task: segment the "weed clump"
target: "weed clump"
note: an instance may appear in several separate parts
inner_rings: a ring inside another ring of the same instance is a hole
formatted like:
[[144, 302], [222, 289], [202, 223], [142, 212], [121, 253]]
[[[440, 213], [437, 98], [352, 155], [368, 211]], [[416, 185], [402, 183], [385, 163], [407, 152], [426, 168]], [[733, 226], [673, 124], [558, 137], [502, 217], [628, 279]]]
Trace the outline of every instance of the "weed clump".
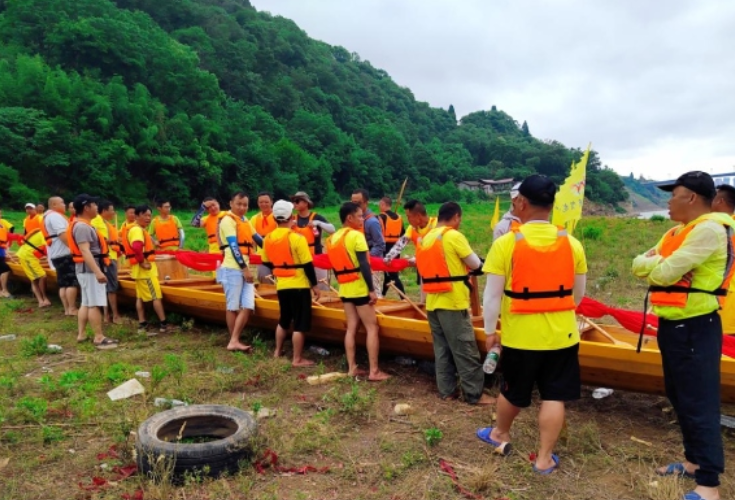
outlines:
[[39, 334], [34, 337], [29, 339], [25, 338], [21, 340], [20, 348], [23, 356], [28, 357], [39, 356], [51, 353], [56, 351], [48, 350], [48, 339], [44, 334]]

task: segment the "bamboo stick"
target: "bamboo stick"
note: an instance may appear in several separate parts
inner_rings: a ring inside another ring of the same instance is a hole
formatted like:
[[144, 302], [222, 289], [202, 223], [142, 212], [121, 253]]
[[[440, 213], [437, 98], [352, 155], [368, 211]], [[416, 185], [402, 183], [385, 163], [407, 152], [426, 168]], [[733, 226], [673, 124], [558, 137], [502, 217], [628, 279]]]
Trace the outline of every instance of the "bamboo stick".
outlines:
[[426, 319], [428, 319], [427, 314], [419, 307], [406, 295], [395, 285], [393, 281], [389, 281], [388, 286], [391, 288], [400, 296], [405, 300], [420, 314]]

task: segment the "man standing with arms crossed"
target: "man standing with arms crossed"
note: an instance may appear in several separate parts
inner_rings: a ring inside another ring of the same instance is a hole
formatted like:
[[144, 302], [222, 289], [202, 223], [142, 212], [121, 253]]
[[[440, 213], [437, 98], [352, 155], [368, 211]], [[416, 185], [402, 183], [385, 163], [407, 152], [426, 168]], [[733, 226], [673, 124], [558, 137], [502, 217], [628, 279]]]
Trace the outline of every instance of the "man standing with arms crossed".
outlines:
[[685, 500], [719, 500], [719, 475], [724, 472], [724, 457], [722, 437], [720, 430], [720, 365], [722, 353], [722, 327], [718, 309], [718, 296], [727, 293], [721, 287], [732, 263], [733, 256], [730, 241], [733, 231], [733, 219], [725, 214], [711, 214], [711, 208], [716, 192], [713, 180], [706, 172], [694, 171], [683, 174], [672, 184], [658, 186], [672, 195], [668, 203], [670, 218], [680, 224], [667, 232], [654, 248], [634, 259], [632, 269], [634, 276], [646, 279], [649, 285], [649, 299], [659, 320], [658, 343], [661, 354], [666, 393], [677, 415], [683, 436], [684, 460], [655, 470], [658, 475], [671, 475], [695, 479], [697, 486], [684, 496]]
[[42, 229], [46, 238], [48, 250], [48, 258], [56, 271], [59, 290], [59, 296], [67, 316], [76, 316], [78, 312], [76, 305], [78, 281], [76, 275], [76, 269], [70, 252], [67, 231], [70, 222], [65, 215], [66, 204], [61, 197], [49, 197], [48, 204], [49, 209], [44, 216]]
[[509, 442], [512, 423], [522, 408], [530, 407], [533, 388], [537, 386], [542, 400], [539, 416], [540, 447], [532, 470], [547, 476], [559, 467], [559, 457], [552, 453], [565, 420], [565, 402], [580, 399], [581, 386], [578, 354], [580, 337], [574, 308], [584, 297], [587, 267], [583, 249], [578, 240], [548, 222], [556, 195], [556, 186], [548, 177], [536, 174], [528, 177], [520, 184], [518, 196], [512, 200], [514, 213], [523, 224], [496, 240], [489, 251], [483, 270], [488, 275], [484, 296], [484, 325], [487, 351], [497, 345], [496, 327], [498, 316], [502, 316], [502, 373], [501, 392], [498, 399], [496, 427], [481, 428], [476, 432], [479, 439], [496, 447]]

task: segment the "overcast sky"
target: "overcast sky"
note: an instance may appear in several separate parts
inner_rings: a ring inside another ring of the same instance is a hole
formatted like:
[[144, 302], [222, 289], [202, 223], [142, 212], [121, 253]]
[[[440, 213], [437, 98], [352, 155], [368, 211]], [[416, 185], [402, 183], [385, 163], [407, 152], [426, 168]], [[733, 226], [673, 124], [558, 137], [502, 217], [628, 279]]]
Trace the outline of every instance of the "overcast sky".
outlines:
[[622, 174], [634, 173], [660, 179], [672, 178], [688, 170], [699, 169], [716, 173], [735, 171], [735, 0], [490, 0], [250, 0], [257, 9], [292, 19], [313, 38], [356, 52], [375, 67], [386, 70], [399, 85], [410, 88], [417, 99], [445, 109], [452, 103], [459, 117], [495, 105], [521, 123], [526, 120], [534, 137], [557, 140], [570, 147], [584, 148], [590, 140], [605, 164]]

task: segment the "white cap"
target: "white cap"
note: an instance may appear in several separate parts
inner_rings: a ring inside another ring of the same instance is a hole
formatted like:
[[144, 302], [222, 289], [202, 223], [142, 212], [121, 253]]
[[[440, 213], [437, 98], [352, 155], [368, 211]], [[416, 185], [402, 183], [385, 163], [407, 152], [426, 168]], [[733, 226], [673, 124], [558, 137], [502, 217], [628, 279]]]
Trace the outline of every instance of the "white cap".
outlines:
[[277, 200], [273, 206], [273, 214], [275, 219], [280, 222], [286, 222], [291, 218], [294, 206], [294, 204], [288, 201], [284, 200]]
[[32, 203], [26, 203], [24, 208], [30, 208], [28, 207], [35, 209], [36, 207], [36, 205]]
[[514, 185], [513, 186], [510, 191], [510, 195], [511, 199], [512, 199], [516, 198], [519, 194], [519, 188], [521, 184], [521, 182], [519, 182]]

